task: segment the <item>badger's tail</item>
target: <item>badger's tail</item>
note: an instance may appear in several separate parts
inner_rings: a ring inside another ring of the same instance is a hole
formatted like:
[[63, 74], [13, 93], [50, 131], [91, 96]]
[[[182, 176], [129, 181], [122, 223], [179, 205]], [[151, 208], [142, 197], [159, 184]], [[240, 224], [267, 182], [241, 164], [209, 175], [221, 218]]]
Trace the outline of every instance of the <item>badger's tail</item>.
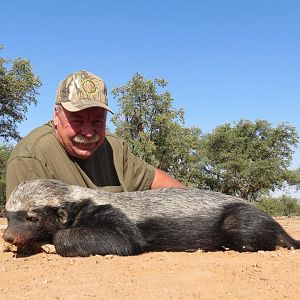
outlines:
[[287, 248], [294, 249], [300, 249], [300, 240], [295, 240], [292, 238], [291, 237], [292, 240], [291, 247], [289, 247]]
[[222, 226], [221, 224], [223, 235], [225, 239], [224, 245], [228, 248], [242, 252], [245, 251], [254, 251], [263, 250], [265, 251], [274, 250], [278, 247], [282, 247], [290, 249], [300, 249], [300, 240], [295, 240], [284, 230], [282, 226], [271, 217], [264, 212], [253, 206], [247, 203], [242, 203], [238, 204], [230, 204], [225, 207], [223, 215]]
[[277, 235], [275, 239], [276, 241], [276, 247], [281, 247], [291, 249], [289, 250], [296, 249], [300, 249], [300, 240], [296, 240], [293, 238], [274, 220], [274, 222], [276, 222], [278, 226], [277, 229]]

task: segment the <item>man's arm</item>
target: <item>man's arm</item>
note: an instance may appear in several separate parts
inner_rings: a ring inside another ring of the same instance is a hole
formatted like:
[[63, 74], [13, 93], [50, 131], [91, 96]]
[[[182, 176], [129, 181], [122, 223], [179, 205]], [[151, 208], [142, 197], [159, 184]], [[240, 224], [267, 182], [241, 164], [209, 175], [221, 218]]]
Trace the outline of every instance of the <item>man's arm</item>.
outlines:
[[166, 173], [159, 169], [155, 169], [155, 173], [153, 181], [151, 185], [151, 189], [155, 189], [167, 187], [185, 188], [187, 187], [180, 182]]

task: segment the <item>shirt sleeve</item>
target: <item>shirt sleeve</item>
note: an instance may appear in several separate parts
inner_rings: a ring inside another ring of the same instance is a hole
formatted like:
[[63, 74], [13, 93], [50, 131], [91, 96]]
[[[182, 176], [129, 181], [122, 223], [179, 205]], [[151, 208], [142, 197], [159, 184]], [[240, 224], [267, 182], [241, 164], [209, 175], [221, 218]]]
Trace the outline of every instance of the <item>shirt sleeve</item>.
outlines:
[[141, 159], [134, 155], [130, 150], [129, 145], [116, 136], [109, 133], [107, 134], [107, 138], [113, 150], [113, 156], [115, 168], [121, 185], [123, 186], [125, 191], [130, 191], [145, 190], [150, 189], [152, 183], [154, 178], [155, 172], [155, 168]]

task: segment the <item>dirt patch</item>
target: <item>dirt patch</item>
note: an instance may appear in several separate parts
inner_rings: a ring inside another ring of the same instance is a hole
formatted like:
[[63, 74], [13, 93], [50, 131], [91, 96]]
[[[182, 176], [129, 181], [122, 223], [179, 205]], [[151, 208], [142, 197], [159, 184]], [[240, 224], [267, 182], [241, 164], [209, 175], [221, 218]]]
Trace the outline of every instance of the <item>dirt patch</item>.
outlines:
[[[26, 257], [17, 256], [11, 252], [0, 252], [1, 267], [0, 278], [0, 291], [1, 299], [76, 299], [144, 299], [245, 299], [299, 299], [300, 291], [300, 250], [292, 251], [281, 249], [273, 252], [239, 253], [231, 251], [225, 252], [204, 253], [199, 251], [192, 253], [149, 253], [133, 257], [99, 256], [84, 258], [64, 258], [54, 254], [41, 253]], [[300, 239], [300, 218], [279, 218], [278, 220], [293, 237]], [[5, 219], [0, 219], [1, 235], [5, 226]], [[1, 238], [0, 243], [4, 243]]]

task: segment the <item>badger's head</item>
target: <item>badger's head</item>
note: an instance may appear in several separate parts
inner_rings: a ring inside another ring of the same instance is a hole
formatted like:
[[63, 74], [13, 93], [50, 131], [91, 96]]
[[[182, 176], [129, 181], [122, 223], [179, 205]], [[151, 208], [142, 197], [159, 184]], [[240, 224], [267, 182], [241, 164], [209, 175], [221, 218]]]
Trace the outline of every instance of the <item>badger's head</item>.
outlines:
[[68, 205], [67, 196], [69, 193], [69, 186], [59, 181], [51, 180], [32, 180], [20, 184], [13, 192], [7, 202], [5, 208], [5, 212], [8, 222], [8, 226], [4, 232], [3, 237], [4, 240], [19, 247], [33, 245], [40, 242], [51, 243], [54, 235], [60, 229], [66, 227], [71, 220], [71, 217], [66, 206]]

